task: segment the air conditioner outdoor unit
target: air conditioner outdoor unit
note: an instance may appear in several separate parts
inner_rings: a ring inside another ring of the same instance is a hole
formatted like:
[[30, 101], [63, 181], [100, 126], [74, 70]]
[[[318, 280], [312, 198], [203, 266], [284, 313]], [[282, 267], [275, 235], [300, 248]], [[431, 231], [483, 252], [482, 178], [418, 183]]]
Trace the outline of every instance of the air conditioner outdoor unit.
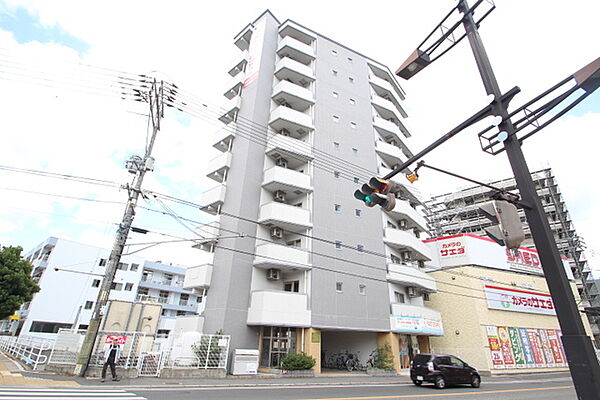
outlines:
[[407, 290], [408, 297], [418, 297], [419, 295], [419, 294], [418, 290], [414, 287], [408, 287]]
[[285, 202], [286, 198], [286, 194], [284, 191], [278, 190], [274, 192], [274, 201], [279, 202]]
[[289, 136], [290, 132], [288, 129], [283, 128], [278, 132], [283, 136]]
[[288, 166], [288, 161], [286, 159], [282, 158], [278, 158], [276, 161], [276, 165], [280, 167], [287, 168]]
[[402, 261], [406, 262], [411, 261], [410, 254], [409, 252], [402, 252], [401, 255]]
[[282, 239], [283, 237], [283, 229], [279, 227], [272, 227], [270, 231], [270, 234], [272, 238]]
[[280, 271], [281, 270], [272, 268], [267, 270], [267, 279], [270, 280], [279, 280], [280, 278]]

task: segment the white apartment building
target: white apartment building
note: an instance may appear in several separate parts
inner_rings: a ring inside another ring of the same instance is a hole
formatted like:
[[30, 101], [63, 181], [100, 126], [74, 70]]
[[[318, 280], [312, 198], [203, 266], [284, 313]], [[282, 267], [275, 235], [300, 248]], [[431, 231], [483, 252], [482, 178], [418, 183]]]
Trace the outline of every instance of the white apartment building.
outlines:
[[[34, 265], [32, 275], [41, 289], [30, 302], [24, 304], [16, 313], [20, 320], [0, 320], [0, 332], [9, 332], [13, 334], [52, 338], [62, 328], [70, 328], [85, 329], [89, 323], [110, 252], [109, 250], [54, 237], [50, 237], [23, 256]], [[117, 270], [110, 296], [111, 300], [160, 302], [163, 307], [158, 327], [158, 337], [165, 337], [173, 330], [176, 317], [180, 315], [193, 315], [197, 313], [200, 299], [191, 291], [182, 289], [185, 268], [147, 261], [138, 256], [123, 256]]]
[[213, 146], [222, 153], [209, 162], [208, 175], [219, 184], [202, 195], [202, 210], [217, 216], [206, 237], [220, 235], [224, 238], [202, 247], [214, 254], [210, 263], [189, 269], [184, 287], [207, 291], [205, 309], [197, 325], [207, 334], [222, 330], [233, 337], [231, 348], [259, 348], [261, 368], [277, 367], [283, 356], [300, 350], [317, 358], [316, 373], [329, 356], [346, 351], [359, 355], [363, 364], [377, 346], [389, 344], [394, 351], [396, 368], [401, 367], [399, 354], [428, 349], [428, 336], [444, 334], [439, 313], [427, 307], [427, 294], [436, 291], [435, 281], [423, 272], [423, 262], [431, 259], [431, 252], [419, 236], [428, 228], [420, 212], [421, 194], [403, 177], [397, 177], [401, 189], [395, 210], [385, 213], [379, 208], [367, 208], [353, 197], [353, 192], [373, 176], [383, 176], [410, 156], [410, 134], [403, 121], [407, 116], [402, 105], [406, 95], [387, 66], [291, 20], [281, 22], [267, 10], [233, 39], [240, 51], [229, 72], [232, 78], [224, 94], [228, 101], [220, 117], [226, 127], [218, 133]]

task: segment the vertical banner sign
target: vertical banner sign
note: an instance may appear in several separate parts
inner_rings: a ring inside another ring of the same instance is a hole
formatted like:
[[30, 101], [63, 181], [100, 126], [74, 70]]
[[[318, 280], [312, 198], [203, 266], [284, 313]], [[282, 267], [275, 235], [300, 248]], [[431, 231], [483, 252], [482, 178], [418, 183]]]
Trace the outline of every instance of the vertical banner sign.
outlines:
[[549, 344], [553, 355], [553, 359], [554, 359], [557, 366], [562, 366], [566, 363], [562, 355], [560, 348], [559, 338], [555, 330], [550, 329], [546, 331], [548, 338]]
[[263, 19], [255, 25], [250, 41], [248, 53], [248, 62], [246, 70], [246, 76], [243, 83], [243, 88], [245, 88], [258, 79], [258, 77], [264, 40], [266, 23], [266, 19]]
[[525, 368], [526, 364], [524, 352], [522, 348], [518, 330], [513, 327], [507, 327], [508, 330], [512, 349], [515, 362], [517, 368]]
[[568, 365], [566, 354], [564, 350], [562, 339], [562, 334], [561, 330], [555, 330], [556, 333], [558, 337], [558, 341], [561, 354], [563, 359], [563, 363], [565, 366]]
[[528, 336], [532, 347], [534, 359], [535, 361], [536, 367], [541, 368], [545, 366], [545, 361], [544, 356], [542, 352], [540, 341], [536, 329], [527, 329]]
[[510, 339], [508, 331], [506, 327], [498, 327], [498, 335], [504, 364], [505, 364], [506, 368], [510, 369], [515, 368], [515, 362], [511, 348]]
[[502, 354], [499, 341], [498, 335], [498, 331], [496, 326], [486, 326], [486, 330], [488, 338], [492, 362], [492, 368], [497, 369], [504, 369], [504, 363], [502, 359]]
[[535, 361], [533, 356], [533, 352], [529, 340], [526, 328], [518, 328], [519, 333], [526, 362], [528, 368], [535, 368]]
[[549, 340], [546, 329], [538, 329], [538, 333], [541, 343], [542, 349], [546, 359], [546, 367], [555, 367], [555, 362], [552, 351], [550, 345]]

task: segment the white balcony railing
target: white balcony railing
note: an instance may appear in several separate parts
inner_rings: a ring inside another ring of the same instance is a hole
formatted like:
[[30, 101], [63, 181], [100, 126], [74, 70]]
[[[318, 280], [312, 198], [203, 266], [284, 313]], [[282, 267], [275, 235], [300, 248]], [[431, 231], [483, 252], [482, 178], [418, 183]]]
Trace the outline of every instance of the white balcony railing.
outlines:
[[408, 227], [415, 227], [421, 231], [427, 231], [427, 223], [425, 219], [417, 210], [410, 206], [409, 202], [404, 200], [396, 199], [396, 204], [393, 210], [388, 213], [392, 214], [396, 218], [408, 220]]
[[217, 214], [219, 207], [223, 204], [225, 197], [225, 193], [226, 189], [225, 185], [219, 185], [205, 192], [201, 195], [200, 200], [201, 210], [213, 214]]
[[213, 147], [223, 152], [230, 151], [232, 142], [235, 137], [235, 130], [228, 127], [216, 132], [213, 138]]
[[213, 265], [210, 263], [191, 267], [187, 268], [183, 285], [183, 289], [201, 288], [210, 286], [212, 275]]
[[405, 286], [414, 286], [428, 292], [435, 292], [437, 288], [436, 282], [433, 276], [422, 271], [415, 266], [392, 263], [387, 264], [388, 271], [387, 276], [387, 280], [392, 282], [401, 284]]
[[404, 153], [402, 152], [401, 148], [381, 140], [376, 140], [375, 145], [375, 149], [380, 156], [388, 163], [391, 165], [402, 163], [408, 159]]
[[283, 80], [289, 79], [289, 80], [305, 85], [315, 80], [315, 76], [312, 68], [288, 57], [284, 57], [278, 61], [275, 67], [275, 75], [278, 79]]
[[273, 201], [265, 204], [260, 208], [259, 217], [259, 223], [264, 224], [273, 224], [281, 227], [285, 229], [289, 229], [308, 228], [313, 226], [310, 220], [310, 211], [307, 209]]
[[281, 134], [268, 134], [266, 153], [274, 158], [285, 157], [290, 154], [294, 160], [295, 159], [306, 161], [310, 160], [314, 158], [312, 148], [309, 143], [289, 136], [285, 136]]
[[403, 136], [401, 131], [399, 127], [394, 123], [378, 116], [373, 116], [373, 125], [380, 134], [383, 137], [387, 140], [392, 139], [397, 142], [401, 142], [403, 140]]
[[371, 102], [380, 113], [389, 118], [394, 118], [399, 121], [401, 118], [405, 117], [406, 113], [401, 109], [395, 105], [392, 101], [386, 99], [374, 93], [371, 97]]
[[289, 57], [301, 63], [306, 65], [316, 58], [314, 50], [312, 47], [300, 41], [289, 36], [285, 36], [279, 43], [277, 50], [277, 54], [282, 57]]
[[308, 308], [308, 296], [302, 293], [298, 293], [281, 291], [252, 291], [250, 306], [248, 310], [247, 325], [254, 325], [278, 326], [299, 327], [305, 327], [310, 326], [311, 320], [311, 314]]
[[216, 157], [209, 161], [206, 176], [220, 183], [223, 183], [226, 177], [227, 172], [231, 166], [232, 154], [231, 152], [224, 152]]
[[277, 83], [274, 88], [272, 99], [279, 104], [287, 103], [295, 110], [303, 112], [315, 103], [314, 97], [312, 91], [291, 82], [290, 82], [284, 80]]
[[245, 77], [245, 73], [240, 73], [230, 79], [226, 86], [226, 90], [223, 95], [230, 100], [236, 97], [240, 94], [243, 84]]
[[432, 257], [431, 251], [428, 246], [424, 244], [421, 240], [410, 233], [411, 232], [392, 228], [384, 228], [384, 242], [392, 247], [402, 250], [406, 250], [411, 251], [414, 259], [430, 261]]
[[241, 106], [241, 97], [237, 96], [227, 102], [222, 108], [222, 112], [219, 118], [219, 120], [225, 124], [228, 124], [235, 121], [237, 113]]
[[231, 76], [235, 76], [244, 70], [244, 68], [248, 61], [248, 51], [242, 51], [235, 59], [233, 62], [233, 66], [228, 72]]
[[390, 318], [391, 327], [392, 331], [403, 333], [430, 335], [440, 336], [444, 334], [442, 319], [440, 313], [432, 309], [425, 307], [402, 303], [392, 303], [392, 314]]
[[297, 138], [305, 135], [310, 131], [314, 130], [314, 127], [312, 117], [308, 114], [283, 106], [277, 106], [271, 113], [269, 124], [272, 129], [278, 132], [285, 128], [288, 131], [290, 136]]
[[262, 186], [267, 190], [273, 192], [279, 190], [286, 191], [284, 192], [292, 191], [311, 192], [313, 189], [311, 185], [311, 176], [291, 169], [276, 166], [270, 168], [264, 172], [264, 174]]
[[265, 243], [256, 247], [256, 256], [254, 262], [255, 267], [267, 268], [290, 269], [310, 269], [309, 258], [309, 253], [306, 249], [302, 249], [297, 247], [282, 245], [274, 243]]

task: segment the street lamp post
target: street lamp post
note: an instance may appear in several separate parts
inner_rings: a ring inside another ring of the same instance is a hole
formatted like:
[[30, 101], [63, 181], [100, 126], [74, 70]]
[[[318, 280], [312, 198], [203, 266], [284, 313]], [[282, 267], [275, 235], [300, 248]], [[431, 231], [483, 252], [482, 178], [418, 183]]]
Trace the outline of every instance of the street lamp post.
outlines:
[[[586, 334], [575, 300], [545, 213], [537, 194], [532, 178], [522, 151], [520, 141], [515, 134], [516, 130], [510, 119], [507, 109], [507, 102], [503, 101], [501, 92], [477, 29], [477, 24], [474, 20], [472, 11], [465, 0], [459, 0], [457, 10], [463, 14], [462, 21], [478, 67], [486, 92], [494, 96], [494, 100], [491, 104], [491, 115], [502, 116], [502, 121], [498, 127], [501, 132], [506, 132], [499, 140], [503, 142], [521, 197], [521, 201], [542, 266], [549, 289], [554, 301], [555, 310], [562, 330], [562, 339], [575, 388], [579, 399], [597, 399], [600, 394], [600, 370], [590, 338]], [[396, 73], [407, 80], [430, 63], [429, 56], [416, 50]]]

